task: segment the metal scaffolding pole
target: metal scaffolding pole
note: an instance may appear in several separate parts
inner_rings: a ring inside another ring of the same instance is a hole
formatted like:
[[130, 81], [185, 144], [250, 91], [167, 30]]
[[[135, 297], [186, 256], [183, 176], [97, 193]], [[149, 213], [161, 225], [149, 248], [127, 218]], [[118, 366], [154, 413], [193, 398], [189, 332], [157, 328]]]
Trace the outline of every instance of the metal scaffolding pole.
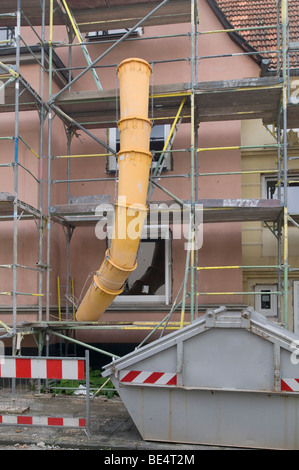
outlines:
[[191, 132], [190, 149], [190, 154], [191, 192], [191, 200], [192, 228], [192, 238], [190, 250], [190, 300], [190, 321], [194, 321], [194, 302], [195, 296], [194, 273], [195, 254], [194, 239], [194, 235], [196, 231], [195, 222], [195, 154], [196, 150], [195, 145], [195, 134], [196, 130], [195, 113], [195, 99], [194, 90], [196, 77], [195, 72], [196, 61], [195, 56], [195, 40], [196, 42], [195, 27], [196, 16], [195, 13], [195, 0], [191, 0], [191, 97], [190, 95], [191, 103], [191, 123], [190, 128]]
[[[51, 215], [50, 213], [51, 197], [51, 166], [52, 140], [52, 110], [50, 107], [48, 114], [48, 149], [47, 156], [48, 162], [47, 167], [48, 171], [47, 178], [47, 263], [46, 296], [46, 321], [49, 321], [50, 317], [50, 262], [51, 240], [51, 223], [50, 219]], [[53, 0], [50, 0], [49, 37], [49, 99], [52, 95], [52, 72], [53, 34]]]
[[289, 270], [288, 261], [288, 186], [288, 163], [287, 159], [288, 155], [287, 130], [288, 130], [287, 119], [288, 95], [288, 58], [288, 0], [281, 0], [281, 11], [282, 33], [282, 62], [283, 84], [282, 109], [283, 127], [283, 160], [284, 164], [283, 173], [283, 179], [284, 191], [283, 195], [284, 211], [284, 252], [283, 256], [284, 268], [284, 323], [286, 328], [288, 328], [288, 268]]
[[[13, 330], [16, 331], [17, 317], [17, 277], [18, 249], [18, 175], [19, 153], [19, 145], [18, 147], [19, 139], [19, 83], [20, 85], [19, 77], [20, 55], [20, 38], [21, 16], [21, 0], [17, 0], [17, 10], [16, 14], [17, 18], [16, 33], [16, 67], [18, 75], [15, 81], [15, 119], [14, 142], [14, 203], [13, 226], [13, 296]], [[13, 338], [13, 355], [16, 344]]]
[[[44, 135], [45, 106], [42, 103], [40, 113], [40, 136], [39, 153], [40, 157], [39, 164], [39, 206], [40, 214], [43, 214], [43, 165], [44, 159], [43, 157]], [[44, 79], [45, 71], [44, 67], [45, 57], [44, 45], [45, 37], [45, 0], [43, 0], [41, 5], [42, 11], [42, 21], [41, 38], [42, 42], [41, 55], [41, 62], [42, 66], [40, 71], [41, 75], [41, 97], [44, 101]], [[43, 217], [41, 217], [39, 221], [39, 264], [40, 268], [38, 276], [38, 282], [39, 284], [38, 293], [42, 295], [43, 283], [43, 273], [41, 267], [43, 264]], [[43, 305], [43, 298], [39, 296], [39, 321], [43, 320], [42, 319]], [[42, 347], [42, 342], [40, 337], [39, 346], [39, 353], [41, 353]]]

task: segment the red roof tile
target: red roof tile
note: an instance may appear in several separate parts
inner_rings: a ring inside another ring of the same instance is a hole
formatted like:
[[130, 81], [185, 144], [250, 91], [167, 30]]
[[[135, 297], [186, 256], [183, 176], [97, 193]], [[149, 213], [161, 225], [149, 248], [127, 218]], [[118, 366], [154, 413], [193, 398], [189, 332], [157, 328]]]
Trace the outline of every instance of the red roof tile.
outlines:
[[[225, 19], [231, 24], [233, 28], [254, 27], [271, 27], [267, 29], [263, 29], [237, 32], [245, 41], [265, 58], [271, 59], [271, 68], [276, 68], [276, 60], [277, 54], [273, 53], [265, 53], [265, 51], [273, 51], [277, 50], [277, 31], [276, 27], [277, 21], [277, 0], [207, 0], [210, 5], [214, 3], [221, 11]], [[289, 40], [292, 42], [299, 42], [299, 11], [298, 0], [288, 0], [289, 29]], [[292, 52], [290, 55], [290, 67], [299, 67], [299, 52]]]

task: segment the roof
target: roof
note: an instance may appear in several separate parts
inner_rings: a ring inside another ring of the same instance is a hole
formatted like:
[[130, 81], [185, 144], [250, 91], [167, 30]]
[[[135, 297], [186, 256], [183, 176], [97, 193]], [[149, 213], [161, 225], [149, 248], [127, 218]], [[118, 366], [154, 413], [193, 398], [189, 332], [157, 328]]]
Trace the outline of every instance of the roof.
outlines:
[[[225, 28], [266, 27], [271, 28], [236, 32], [232, 35], [232, 39], [240, 45], [244, 50], [259, 52], [259, 56], [254, 57], [259, 63], [261, 58], [270, 59], [270, 69], [276, 69], [277, 63], [277, 54], [273, 53], [267, 53], [267, 51], [273, 51], [277, 50], [277, 31], [276, 27], [277, 21], [277, 0], [206, 0]], [[289, 42], [299, 42], [299, 15], [298, 0], [288, 0], [289, 30]], [[299, 51], [290, 53], [290, 68], [299, 68]]]

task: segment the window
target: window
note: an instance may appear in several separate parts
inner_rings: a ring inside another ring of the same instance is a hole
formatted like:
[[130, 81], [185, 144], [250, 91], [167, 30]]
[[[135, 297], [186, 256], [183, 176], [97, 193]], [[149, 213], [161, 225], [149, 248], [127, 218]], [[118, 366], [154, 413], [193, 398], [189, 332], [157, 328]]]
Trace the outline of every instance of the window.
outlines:
[[[168, 136], [170, 129], [170, 125], [157, 125], [152, 128], [150, 139], [150, 150], [153, 156], [152, 164], [152, 168], [156, 168], [158, 162]], [[165, 153], [165, 156], [163, 164], [163, 170], [172, 170], [172, 154], [168, 152], [169, 153]]]
[[[144, 238], [141, 240], [137, 258], [137, 268], [131, 274], [127, 280], [125, 286], [123, 293], [117, 297], [113, 302], [113, 306], [118, 306], [142, 304], [147, 306], [164, 304], [169, 306], [171, 299], [171, 234], [168, 228], [159, 227], [159, 237], [155, 238]], [[143, 231], [144, 235], [148, 231], [149, 227], [145, 226]]]
[[0, 47], [14, 46], [14, 28], [1, 27], [0, 30]]
[[[170, 125], [157, 125], [153, 126], [150, 137], [150, 150], [153, 156], [152, 164], [151, 169], [155, 168], [159, 159], [170, 131]], [[109, 146], [117, 152], [120, 150], [120, 140], [119, 133], [117, 128], [112, 128], [108, 130], [108, 142]], [[116, 160], [114, 156], [108, 156], [106, 162], [106, 171], [111, 173], [115, 172], [117, 168], [117, 164]], [[172, 170], [173, 163], [172, 158], [171, 152], [165, 152], [165, 157], [163, 163], [163, 170]]]
[[[114, 29], [102, 31], [98, 31], [90, 32], [86, 35], [86, 39], [93, 41], [95, 40], [98, 41], [109, 39], [118, 39], [120, 38], [129, 31], [129, 27], [125, 29]], [[141, 36], [143, 33], [143, 29], [140, 27], [130, 33], [129, 37], [134, 37]]]
[[255, 310], [267, 316], [277, 316], [277, 294], [273, 292], [277, 292], [277, 285], [268, 284], [270, 285], [256, 285], [255, 288], [256, 295], [255, 296]]
[[[288, 209], [290, 214], [299, 214], [299, 175], [289, 175], [288, 192]], [[264, 177], [264, 196], [268, 199], [278, 199], [278, 194], [277, 179], [268, 177], [270, 178]], [[283, 200], [284, 189], [283, 182], [281, 182], [281, 196]]]

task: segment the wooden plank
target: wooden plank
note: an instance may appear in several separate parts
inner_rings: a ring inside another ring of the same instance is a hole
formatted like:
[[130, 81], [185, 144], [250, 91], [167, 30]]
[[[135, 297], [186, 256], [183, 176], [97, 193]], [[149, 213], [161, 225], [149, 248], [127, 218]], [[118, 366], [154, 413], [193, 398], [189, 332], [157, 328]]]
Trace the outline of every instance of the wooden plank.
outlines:
[[[277, 221], [282, 214], [283, 208], [278, 200], [258, 199], [237, 199], [226, 198], [222, 199], [199, 199], [198, 204], [203, 204], [203, 223], [233, 222], [252, 221]], [[81, 226], [94, 224], [101, 218], [95, 216], [96, 210], [98, 204], [92, 203], [90, 204], [67, 204], [52, 206], [51, 211], [52, 215], [59, 217], [64, 221], [69, 223], [74, 226]], [[158, 213], [158, 215], [168, 211], [167, 207], [175, 202], [171, 200], [169, 201], [163, 201], [164, 208], [159, 207], [162, 202], [154, 201], [155, 206], [151, 210]], [[185, 201], [186, 205], [191, 201]], [[178, 211], [182, 210], [178, 205]], [[147, 222], [150, 223], [150, 216]], [[172, 215], [171, 209], [169, 214]]]
[[[89, 102], [115, 101], [117, 96], [119, 96], [119, 92], [115, 89], [105, 89], [101, 90], [85, 90], [77, 92], [70, 92], [66, 91], [59, 96], [55, 102], [55, 104], [61, 106], [69, 103], [76, 104], [76, 103]], [[153, 95], [164, 94], [179, 93], [188, 92], [190, 89], [190, 83], [186, 82], [182, 82], [178, 83], [175, 83], [158, 85], [154, 85], [150, 92], [150, 96], [152, 95], [151, 91], [152, 89]]]
[[[274, 77], [206, 82], [199, 83], [196, 88], [195, 98], [199, 122], [251, 119], [262, 119], [273, 124], [276, 118], [281, 95], [281, 80]], [[59, 96], [55, 104], [59, 106], [67, 114], [78, 122], [89, 127], [112, 127], [116, 125], [116, 120], [119, 113], [117, 98], [118, 94], [114, 88], [110, 90], [73, 92], [69, 93], [66, 92]], [[161, 119], [163, 123], [171, 123], [181, 102], [182, 93], [190, 91], [190, 83], [155, 85], [152, 90], [154, 98], [150, 102], [149, 116]], [[183, 110], [183, 115], [190, 116], [190, 101], [188, 98]], [[183, 122], [189, 122], [190, 118], [185, 118]]]
[[[78, 122], [89, 128], [106, 127], [115, 127], [117, 116], [119, 117], [119, 92], [113, 88], [108, 90], [97, 90], [74, 92], [65, 92], [55, 101], [55, 105], [61, 108], [65, 113]], [[169, 119], [164, 119], [163, 123], [167, 123], [172, 122], [175, 116], [183, 98], [182, 94], [189, 92], [190, 87], [190, 83], [175, 83], [171, 84], [156, 85], [151, 87], [149, 101], [149, 116], [159, 118], [163, 117]], [[183, 109], [183, 114], [190, 114], [189, 97]], [[96, 120], [97, 124], [87, 124]], [[153, 110], [151, 107], [153, 101]], [[152, 94], [154, 98], [151, 100]]]
[[[14, 197], [10, 193], [6, 192], [0, 192], [0, 214], [1, 220], [10, 220], [13, 218], [14, 210]], [[18, 200], [18, 215], [28, 218], [41, 217], [40, 211], [36, 209], [32, 206], [22, 201]]]
[[[21, 0], [21, 9], [29, 20], [33, 26], [40, 26], [42, 22], [42, 14], [41, 3], [37, 0]], [[17, 0], [1, 0], [0, 5], [0, 14], [13, 13], [17, 11]], [[69, 22], [62, 11], [59, 3], [55, 0], [54, 1], [54, 24], [58, 24], [61, 25], [65, 24], [69, 24]], [[16, 17], [4, 16], [6, 17], [0, 17], [0, 27], [12, 27], [16, 26]], [[49, 8], [50, 2], [45, 2], [45, 20], [46, 24], [49, 24]]]
[[[100, 31], [109, 29], [128, 28], [133, 28], [136, 24], [156, 7], [161, 4], [161, 1], [144, 1], [116, 0], [118, 1], [109, 0], [109, 8], [104, 6], [92, 8], [92, 13], [90, 8], [76, 8], [77, 2], [69, 0], [68, 5], [69, 3], [81, 32], [85, 32], [98, 30]], [[157, 11], [156, 13], [147, 19], [143, 26], [184, 23], [190, 22], [190, 0], [171, 0]]]
[[219, 81], [199, 82], [195, 87], [195, 91], [219, 91], [229, 89], [229, 90], [234, 89], [250, 88], [265, 87], [282, 86], [283, 82], [281, 78], [275, 77], [262, 77], [260, 78], [252, 78], [232, 79]]
[[10, 193], [6, 192], [0, 192], [0, 203], [4, 202], [13, 201], [14, 199], [14, 195], [13, 197]]
[[275, 122], [280, 101], [281, 95], [281, 79], [263, 77], [265, 78], [221, 81], [204, 83], [198, 83], [195, 97], [198, 113], [198, 118], [200, 122], [228, 120], [253, 119], [262, 119], [272, 123]]
[[[129, 28], [134, 26], [162, 1], [126, 0], [109, 0], [109, 8], [105, 1], [94, 0], [87, 3], [93, 8], [82, 8], [83, 2], [68, 0], [68, 5], [71, 9], [78, 24], [81, 32], [112, 29]], [[190, 22], [190, 0], [170, 0], [167, 4], [159, 9], [156, 14], [148, 19], [146, 23], [147, 26], [169, 24], [173, 24]], [[22, 0], [22, 10], [33, 26], [41, 25], [42, 17], [42, 12], [39, 0]], [[57, 0], [54, 0], [54, 24], [58, 25], [69, 24], [68, 16], [64, 14]], [[0, 13], [16, 12], [17, 8], [17, 0], [1, 0], [0, 5]], [[16, 26], [16, 18], [5, 17], [0, 19], [0, 26]], [[45, 16], [46, 24], [49, 24], [49, 2], [46, 2], [46, 14]]]

